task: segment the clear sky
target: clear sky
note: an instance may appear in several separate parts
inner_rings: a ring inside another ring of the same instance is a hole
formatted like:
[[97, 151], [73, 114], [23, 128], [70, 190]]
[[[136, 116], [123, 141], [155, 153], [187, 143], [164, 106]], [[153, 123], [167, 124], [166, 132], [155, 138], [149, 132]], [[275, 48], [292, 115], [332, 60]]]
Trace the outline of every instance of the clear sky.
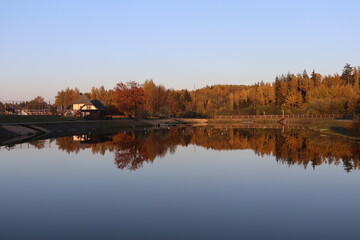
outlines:
[[168, 88], [181, 89], [185, 88], [190, 89], [216, 84], [252, 84], [259, 81], [272, 82], [277, 74], [315, 70], [322, 74], [340, 73], [345, 63], [360, 65], [360, 0], [318, 1], [273, 1], [181, 0], [177, 1], [105, 0], [54, 0], [32, 1], [0, 0], [0, 101], [15, 100], [30, 100], [39, 95], [52, 102], [58, 90], [77, 87], [83, 92], [89, 91], [91, 87], [104, 85], [106, 89], [113, 88], [117, 83], [132, 80], [142, 83], [147, 79], [153, 79], [155, 83], [164, 85]]

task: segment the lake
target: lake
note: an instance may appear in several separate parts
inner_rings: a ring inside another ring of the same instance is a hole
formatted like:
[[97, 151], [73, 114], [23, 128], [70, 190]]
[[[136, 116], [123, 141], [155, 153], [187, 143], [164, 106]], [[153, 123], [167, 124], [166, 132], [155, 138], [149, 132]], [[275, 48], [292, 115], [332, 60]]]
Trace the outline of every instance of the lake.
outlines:
[[315, 133], [302, 129], [246, 129], [223, 125], [216, 126], [176, 127], [161, 129], [139, 129], [104, 135], [82, 135], [40, 140], [9, 146], [0, 146], [0, 239], [6, 239], [358, 239], [358, 221], [360, 217], [360, 143]]

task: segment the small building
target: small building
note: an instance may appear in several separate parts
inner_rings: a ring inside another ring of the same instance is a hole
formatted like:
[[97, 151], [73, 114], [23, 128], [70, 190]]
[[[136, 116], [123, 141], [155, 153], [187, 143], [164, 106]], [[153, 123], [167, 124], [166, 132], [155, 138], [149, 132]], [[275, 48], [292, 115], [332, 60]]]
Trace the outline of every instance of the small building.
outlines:
[[81, 95], [66, 109], [68, 110], [67, 115], [78, 116], [91, 120], [98, 120], [105, 119], [106, 117], [106, 108], [104, 104], [99, 100], [92, 100], [88, 99], [85, 95]]

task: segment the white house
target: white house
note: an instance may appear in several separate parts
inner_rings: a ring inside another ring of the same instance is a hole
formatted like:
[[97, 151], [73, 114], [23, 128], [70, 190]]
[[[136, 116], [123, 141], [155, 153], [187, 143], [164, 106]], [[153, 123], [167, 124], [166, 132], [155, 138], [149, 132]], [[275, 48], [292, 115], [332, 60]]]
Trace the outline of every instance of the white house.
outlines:
[[105, 116], [105, 112], [106, 108], [104, 104], [101, 101], [97, 100], [92, 100], [88, 99], [85, 95], [80, 95], [71, 105], [67, 107], [67, 115], [72, 115], [74, 116], [79, 115], [82, 117], [84, 117], [92, 119], [103, 119]]

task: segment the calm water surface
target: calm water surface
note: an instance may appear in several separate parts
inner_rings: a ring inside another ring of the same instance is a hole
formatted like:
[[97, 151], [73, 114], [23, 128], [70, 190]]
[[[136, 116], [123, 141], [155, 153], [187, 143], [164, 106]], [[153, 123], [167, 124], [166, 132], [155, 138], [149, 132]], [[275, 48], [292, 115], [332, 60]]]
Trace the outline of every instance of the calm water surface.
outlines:
[[323, 136], [314, 136], [303, 130], [266, 130], [223, 127], [176, 127], [172, 129], [131, 131], [99, 136], [91, 135], [74, 136], [43, 140], [0, 148], [0, 239], [359, 239], [360, 199], [360, 173], [359, 169], [360, 153], [359, 143]]

